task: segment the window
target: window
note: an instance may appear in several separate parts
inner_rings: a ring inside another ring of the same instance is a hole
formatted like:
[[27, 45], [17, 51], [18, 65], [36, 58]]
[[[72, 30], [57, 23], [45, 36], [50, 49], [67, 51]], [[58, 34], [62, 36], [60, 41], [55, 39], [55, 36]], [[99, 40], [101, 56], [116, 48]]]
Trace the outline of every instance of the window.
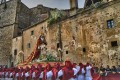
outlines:
[[75, 36], [72, 36], [73, 40], [75, 40]]
[[14, 50], [14, 54], [16, 57], [17, 53], [17, 49]]
[[83, 48], [83, 52], [86, 52], [86, 48]]
[[118, 45], [117, 41], [112, 41], [111, 44], [112, 48], [113, 47], [119, 46]]
[[60, 46], [59, 42], [58, 44], [57, 42], [57, 48], [61, 47]]
[[113, 28], [114, 26], [114, 20], [112, 18], [111, 20], [107, 20], [107, 27], [109, 28]]
[[68, 51], [66, 51], [66, 54], [68, 54]]
[[34, 35], [34, 31], [31, 31], [31, 35]]
[[31, 46], [29, 42], [27, 46], [28, 46], [29, 49]]

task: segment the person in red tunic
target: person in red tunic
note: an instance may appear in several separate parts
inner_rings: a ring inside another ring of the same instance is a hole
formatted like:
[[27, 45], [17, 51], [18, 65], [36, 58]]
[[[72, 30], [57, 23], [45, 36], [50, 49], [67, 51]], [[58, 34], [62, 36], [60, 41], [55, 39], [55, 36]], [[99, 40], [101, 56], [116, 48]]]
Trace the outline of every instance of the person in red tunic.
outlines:
[[5, 78], [5, 70], [7, 69], [3, 68], [2, 69], [2, 78]]
[[29, 80], [33, 79], [32, 78], [35, 67], [36, 66], [32, 65], [30, 70], [29, 71]]
[[2, 66], [0, 69], [0, 78], [2, 78]]
[[12, 77], [11, 73], [13, 72], [13, 68], [10, 68], [8, 72], [8, 78], [11, 78]]
[[53, 69], [52, 68], [53, 77], [52, 75], [52, 80], [59, 80], [58, 73], [61, 68], [59, 63], [55, 63]]
[[12, 73], [13, 80], [15, 80], [16, 79], [16, 75], [19, 71], [20, 70], [16, 67], [14, 71]]
[[51, 65], [48, 63], [45, 68], [43, 72], [43, 76], [42, 80], [52, 80], [52, 76], [53, 76]]
[[36, 72], [35, 79], [36, 77], [36, 80], [40, 78], [42, 78], [42, 65], [40, 64], [38, 64], [37, 69], [38, 70], [34, 72]]
[[25, 70], [24, 77], [25, 75], [25, 80], [29, 80], [29, 72], [30, 68], [27, 66]]
[[73, 63], [73, 68], [76, 68], [77, 64], [75, 63]]
[[62, 76], [62, 80], [75, 80], [74, 77], [75, 76], [77, 75], [77, 69], [73, 68], [73, 66], [71, 62], [69, 61], [65, 61], [65, 66], [62, 68], [63, 69], [58, 72], [58, 77]]
[[23, 67], [20, 67], [20, 71], [19, 69], [17, 80], [21, 80], [23, 73], [24, 70]]
[[37, 68], [34, 69], [32, 74], [32, 78], [33, 80], [37, 80], [38, 79], [40, 74], [39, 75], [39, 70], [37, 65]]
[[78, 76], [78, 80], [84, 80], [85, 78], [84, 74], [85, 72], [84, 65], [81, 63], [79, 63], [79, 69]]
[[9, 77], [8, 76], [8, 73], [9, 69], [7, 68], [6, 67], [5, 74], [5, 78]]
[[85, 80], [92, 80], [92, 73], [93, 75], [92, 71], [92, 67], [88, 62], [85, 67]]

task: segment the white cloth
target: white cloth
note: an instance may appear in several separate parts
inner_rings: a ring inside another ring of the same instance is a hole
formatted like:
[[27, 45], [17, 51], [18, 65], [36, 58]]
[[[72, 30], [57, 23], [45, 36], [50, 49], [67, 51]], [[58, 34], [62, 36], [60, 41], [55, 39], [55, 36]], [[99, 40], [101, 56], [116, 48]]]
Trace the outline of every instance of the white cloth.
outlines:
[[81, 66], [76, 66], [76, 68], [78, 71], [79, 73], [80, 67]]
[[91, 69], [92, 67], [91, 66], [87, 66], [86, 69], [85, 80], [92, 80]]
[[48, 73], [47, 71], [47, 80], [52, 80], [53, 73], [51, 72], [53, 71], [49, 71]]
[[[48, 73], [47, 71], [46, 77], [47, 75], [47, 80], [52, 80], [53, 73], [51, 72], [53, 71], [49, 71]], [[42, 71], [39, 77], [39, 78], [43, 78], [43, 73]]]
[[[63, 76], [63, 74], [64, 74], [62, 70], [61, 69], [58, 73], [58, 77]], [[78, 71], [75, 67], [74, 69], [73, 67], [74, 75], [77, 75]], [[77, 80], [77, 78], [70, 78], [72, 79], [68, 79], [71, 80]]]
[[68, 79], [71, 80], [77, 80], [77, 78], [70, 78], [72, 79]]
[[58, 77], [64, 76], [63, 75], [63, 71], [61, 69], [58, 73]]
[[5, 77], [9, 76], [8, 75], [8, 72], [6, 72]]
[[90, 77], [86, 77], [85, 80], [92, 80], [92, 78]]
[[18, 77], [19, 75], [17, 72], [15, 76]]
[[23, 76], [23, 72], [22, 71], [21, 78]]
[[[78, 71], [76, 68], [73, 68], [74, 74], [74, 76], [77, 76]], [[69, 79], [70, 80], [77, 80], [77, 78], [78, 77]]]
[[42, 71], [39, 77], [39, 78], [43, 78], [43, 73]]
[[26, 79], [29, 75], [29, 72], [26, 72], [25, 75]]
[[75, 67], [74, 69], [73, 67], [74, 75], [77, 75], [78, 71]]
[[12, 71], [10, 74], [10, 77], [12, 77], [13, 73], [12, 75]]
[[78, 75], [78, 80], [84, 80], [85, 78], [84, 74], [85, 72], [84, 68], [82, 68], [82, 73]]
[[4, 72], [2, 72], [2, 76], [4, 76]]
[[32, 73], [32, 78], [35, 78], [35, 72]]

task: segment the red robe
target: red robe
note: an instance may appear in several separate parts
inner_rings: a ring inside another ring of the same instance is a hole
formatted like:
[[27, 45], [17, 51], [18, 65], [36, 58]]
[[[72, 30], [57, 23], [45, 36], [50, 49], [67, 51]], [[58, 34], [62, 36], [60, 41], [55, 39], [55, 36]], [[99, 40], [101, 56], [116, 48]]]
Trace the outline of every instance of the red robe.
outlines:
[[74, 77], [74, 72], [72, 68], [73, 68], [73, 67], [70, 61], [65, 61], [65, 67], [61, 70], [63, 71], [63, 75], [62, 80], [68, 80]]
[[41, 80], [47, 80], [47, 71], [48, 73], [51, 69], [51, 65], [48, 63], [45, 68], [43, 74], [43, 79]]
[[58, 73], [60, 69], [60, 64], [58, 63], [56, 64], [55, 64], [52, 70], [53, 76], [52, 75], [52, 80], [56, 80], [58, 76]]

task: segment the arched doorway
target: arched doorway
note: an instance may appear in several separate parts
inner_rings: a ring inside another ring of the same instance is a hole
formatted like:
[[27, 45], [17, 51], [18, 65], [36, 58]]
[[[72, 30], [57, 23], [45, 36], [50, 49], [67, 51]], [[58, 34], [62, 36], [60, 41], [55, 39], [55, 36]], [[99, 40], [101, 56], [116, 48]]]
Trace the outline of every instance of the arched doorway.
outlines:
[[22, 63], [24, 60], [24, 55], [23, 51], [21, 51], [19, 52], [17, 58], [18, 56], [18, 63]]

